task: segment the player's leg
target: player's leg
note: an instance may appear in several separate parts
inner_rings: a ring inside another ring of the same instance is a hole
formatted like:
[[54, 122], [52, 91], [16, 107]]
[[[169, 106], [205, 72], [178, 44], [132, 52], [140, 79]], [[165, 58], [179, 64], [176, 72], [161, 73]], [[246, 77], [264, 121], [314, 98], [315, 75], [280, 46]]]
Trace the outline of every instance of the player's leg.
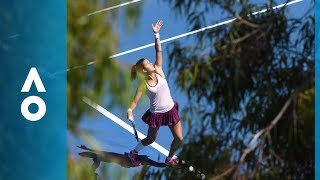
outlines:
[[155, 128], [149, 127], [148, 129], [148, 133], [147, 137], [142, 140], [142, 141], [138, 143], [134, 150], [130, 151], [130, 153], [128, 155], [131, 161], [134, 166], [137, 166], [141, 165], [140, 161], [138, 157], [138, 152], [144, 148], [146, 146], [147, 146], [155, 141], [158, 134], [158, 132], [159, 128]]
[[167, 165], [168, 164], [172, 164], [174, 159], [173, 158], [175, 152], [179, 147], [180, 146], [183, 139], [182, 128], [180, 120], [178, 123], [172, 126], [169, 126], [170, 129], [172, 133], [174, 139], [173, 140], [171, 144], [171, 146], [170, 150], [169, 155], [166, 160]]
[[149, 127], [148, 129], [148, 133], [146, 138], [144, 138], [141, 142], [143, 146], [147, 146], [154, 142], [155, 141], [158, 134], [159, 128], [157, 127], [158, 128]]

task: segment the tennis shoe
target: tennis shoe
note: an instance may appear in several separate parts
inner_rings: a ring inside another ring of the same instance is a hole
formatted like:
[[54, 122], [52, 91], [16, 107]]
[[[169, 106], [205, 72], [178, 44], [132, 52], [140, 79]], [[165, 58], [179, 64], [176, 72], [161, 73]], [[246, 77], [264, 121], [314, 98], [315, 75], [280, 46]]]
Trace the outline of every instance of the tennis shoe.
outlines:
[[177, 160], [172, 157], [167, 157], [165, 161], [165, 164], [169, 166], [175, 167], [179, 167], [179, 165], [177, 161], [175, 161]]
[[131, 150], [129, 154], [128, 152], [128, 156], [131, 161], [132, 164], [136, 167], [136, 166], [140, 166], [141, 164], [140, 160], [139, 159], [138, 154], [133, 152], [133, 149], [132, 152]]

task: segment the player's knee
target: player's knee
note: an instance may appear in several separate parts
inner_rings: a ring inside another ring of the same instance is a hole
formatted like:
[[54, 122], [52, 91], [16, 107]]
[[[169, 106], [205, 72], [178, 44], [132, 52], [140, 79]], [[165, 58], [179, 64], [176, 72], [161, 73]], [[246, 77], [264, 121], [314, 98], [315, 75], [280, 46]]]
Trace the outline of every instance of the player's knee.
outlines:
[[148, 145], [152, 143], [156, 140], [156, 135], [149, 135], [151, 136], [147, 136], [146, 140], [147, 140]]
[[154, 142], [155, 142], [157, 136], [155, 135], [153, 136], [151, 136], [150, 139], [150, 144]]

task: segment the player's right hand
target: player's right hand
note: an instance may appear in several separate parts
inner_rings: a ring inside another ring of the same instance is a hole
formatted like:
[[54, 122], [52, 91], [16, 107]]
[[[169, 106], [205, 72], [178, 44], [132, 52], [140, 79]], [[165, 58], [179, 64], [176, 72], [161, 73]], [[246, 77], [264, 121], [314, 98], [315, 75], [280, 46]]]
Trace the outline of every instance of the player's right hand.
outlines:
[[127, 118], [132, 121], [133, 121], [134, 118], [132, 112], [127, 112]]

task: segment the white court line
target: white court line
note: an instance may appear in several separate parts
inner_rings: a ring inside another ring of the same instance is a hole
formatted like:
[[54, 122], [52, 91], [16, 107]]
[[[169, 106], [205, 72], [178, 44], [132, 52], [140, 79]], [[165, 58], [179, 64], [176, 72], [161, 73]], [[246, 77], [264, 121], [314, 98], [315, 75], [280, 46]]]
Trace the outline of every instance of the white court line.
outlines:
[[[167, 42], [180, 38], [187, 36], [203, 31], [217, 27], [223, 25], [228, 24], [236, 20], [236, 18], [233, 18], [228, 20], [212, 25], [196, 30], [186, 33], [169, 38], [164, 40], [160, 41], [160, 43], [164, 43]], [[140, 47], [125, 51], [111, 56], [108, 58], [114, 58], [123, 55], [133, 52], [143, 49], [153, 46], [154, 46], [155, 43], [151, 43]], [[300, 2], [304, 0], [295, 0], [288, 3], [281, 4], [272, 8], [273, 10], [278, 9], [285, 6]], [[247, 16], [260, 14], [265, 12], [269, 9], [264, 9], [257, 12], [251, 13], [253, 14], [248, 14]], [[95, 61], [89, 63], [91, 63], [91, 64]]]
[[[160, 43], [164, 43], [187, 36], [203, 31], [210, 29], [227, 24], [228, 24], [236, 20], [236, 18], [233, 18], [228, 20], [212, 25], [196, 30], [186, 33], [169, 38], [160, 41]], [[154, 46], [155, 43], [151, 43], [140, 47], [129, 50], [116, 54], [109, 56], [109, 58], [113, 58], [121, 56], [127, 54], [144, 49], [150, 47]], [[273, 10], [277, 9], [303, 1], [304, 0], [295, 0], [290, 2], [281, 4], [276, 6], [272, 7]], [[92, 61], [84, 65], [83, 65], [72, 68], [67, 69], [67, 71], [74, 69], [80, 68], [94, 64], [97, 61]], [[269, 9], [265, 9], [258, 11], [248, 15], [248, 16], [253, 15], [262, 14], [260, 13], [264, 13]]]
[[118, 8], [124, 6], [134, 3], [141, 1], [142, 0], [135, 0], [128, 2], [124, 3], [114, 6], [99, 10], [93, 12], [88, 14], [87, 16], [89, 16], [102, 12]]
[[[272, 7], [273, 10], [286, 6], [299, 2], [304, 1], [302, 0], [293, 0], [295, 1], [291, 1], [283, 4], [277, 5], [279, 6]], [[252, 15], [254, 15], [266, 12], [268, 9], [266, 9], [256, 12], [252, 13]], [[248, 17], [250, 15], [249, 13]]]
[[[95, 103], [86, 97], [83, 97], [83, 101], [90, 106], [102, 114], [128, 131], [132, 134], [134, 135], [133, 127], [132, 127], [116, 116], [99, 105]], [[164, 155], [167, 156], [169, 155], [169, 151], [157, 143], [155, 142], [150, 145]], [[144, 139], [146, 136], [139, 131], [137, 131], [139, 139]]]

